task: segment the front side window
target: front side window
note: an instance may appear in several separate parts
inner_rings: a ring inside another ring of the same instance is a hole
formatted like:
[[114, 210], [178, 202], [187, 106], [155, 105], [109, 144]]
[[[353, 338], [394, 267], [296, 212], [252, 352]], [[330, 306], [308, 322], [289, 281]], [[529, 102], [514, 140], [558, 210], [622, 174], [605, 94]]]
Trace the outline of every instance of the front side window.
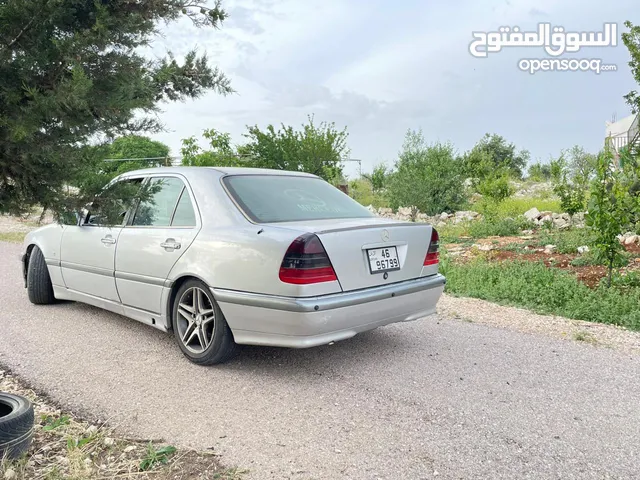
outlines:
[[133, 226], [150, 226], [167, 227], [171, 225], [171, 221], [178, 201], [182, 193], [184, 186], [183, 182], [179, 179], [174, 177], [166, 177], [164, 178], [152, 178], [148, 185], [149, 197], [140, 201], [132, 222]]
[[124, 225], [127, 213], [134, 204], [136, 198], [139, 193], [144, 178], [132, 178], [118, 181], [107, 186], [96, 198], [89, 208], [82, 220], [83, 224], [89, 226], [119, 226]]
[[277, 175], [232, 175], [224, 178], [224, 182], [231, 195], [247, 216], [256, 222], [261, 223], [313, 220], [351, 218], [366, 218], [374, 216], [371, 212], [347, 195], [323, 180], [312, 177]]

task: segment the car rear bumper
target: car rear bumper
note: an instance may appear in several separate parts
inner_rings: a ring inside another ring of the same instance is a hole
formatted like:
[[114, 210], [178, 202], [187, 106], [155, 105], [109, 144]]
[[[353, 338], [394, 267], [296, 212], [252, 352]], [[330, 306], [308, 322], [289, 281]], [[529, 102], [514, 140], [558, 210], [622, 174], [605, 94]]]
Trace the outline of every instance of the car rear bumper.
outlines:
[[392, 323], [416, 320], [435, 312], [436, 304], [444, 289], [445, 279], [441, 274], [407, 281], [350, 292], [304, 298], [281, 297], [220, 289], [211, 289], [233, 333], [236, 342], [242, 344], [265, 345], [298, 348], [307, 348], [349, 338], [359, 333]]

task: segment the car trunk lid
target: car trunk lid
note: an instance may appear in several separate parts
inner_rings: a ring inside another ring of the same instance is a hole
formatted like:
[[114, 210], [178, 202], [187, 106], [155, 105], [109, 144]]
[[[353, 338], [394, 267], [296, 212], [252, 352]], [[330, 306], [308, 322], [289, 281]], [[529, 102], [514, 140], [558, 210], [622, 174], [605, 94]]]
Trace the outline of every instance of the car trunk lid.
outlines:
[[[349, 291], [413, 279], [421, 276], [426, 253], [430, 243], [432, 228], [429, 224], [419, 223], [405, 223], [379, 218], [360, 218], [356, 219], [310, 221], [306, 222], [289, 222], [270, 224], [274, 227], [293, 229], [300, 232], [316, 234], [324, 246], [343, 291]], [[396, 269], [377, 273], [370, 265], [370, 251], [376, 250], [380, 254], [381, 250], [389, 253], [389, 261], [383, 267]], [[398, 266], [392, 258], [397, 258]]]

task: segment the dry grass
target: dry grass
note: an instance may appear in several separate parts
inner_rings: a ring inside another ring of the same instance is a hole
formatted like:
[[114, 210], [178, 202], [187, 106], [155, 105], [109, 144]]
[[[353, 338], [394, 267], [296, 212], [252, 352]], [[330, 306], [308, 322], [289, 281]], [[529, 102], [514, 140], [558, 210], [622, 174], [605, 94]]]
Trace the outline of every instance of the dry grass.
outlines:
[[25, 232], [15, 231], [13, 232], [0, 232], [0, 241], [16, 243], [22, 243], [24, 239], [25, 235]]

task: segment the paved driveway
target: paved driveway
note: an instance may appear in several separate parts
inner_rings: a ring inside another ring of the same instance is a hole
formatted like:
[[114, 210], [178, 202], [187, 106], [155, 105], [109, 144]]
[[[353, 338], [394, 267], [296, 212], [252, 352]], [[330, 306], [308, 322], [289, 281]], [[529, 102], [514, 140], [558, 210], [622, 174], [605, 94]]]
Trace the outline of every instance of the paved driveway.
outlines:
[[601, 348], [436, 317], [417, 322], [387, 327], [334, 345], [301, 351], [248, 347], [233, 362], [214, 368], [197, 367], [185, 361], [169, 335], [119, 316], [75, 303], [38, 307], [29, 304], [19, 276], [18, 246], [0, 242], [0, 361], [57, 401], [81, 413], [116, 424], [127, 433], [220, 452], [224, 463], [250, 469], [249, 479], [313, 479], [532, 478], [537, 479], [640, 478], [640, 358]]

